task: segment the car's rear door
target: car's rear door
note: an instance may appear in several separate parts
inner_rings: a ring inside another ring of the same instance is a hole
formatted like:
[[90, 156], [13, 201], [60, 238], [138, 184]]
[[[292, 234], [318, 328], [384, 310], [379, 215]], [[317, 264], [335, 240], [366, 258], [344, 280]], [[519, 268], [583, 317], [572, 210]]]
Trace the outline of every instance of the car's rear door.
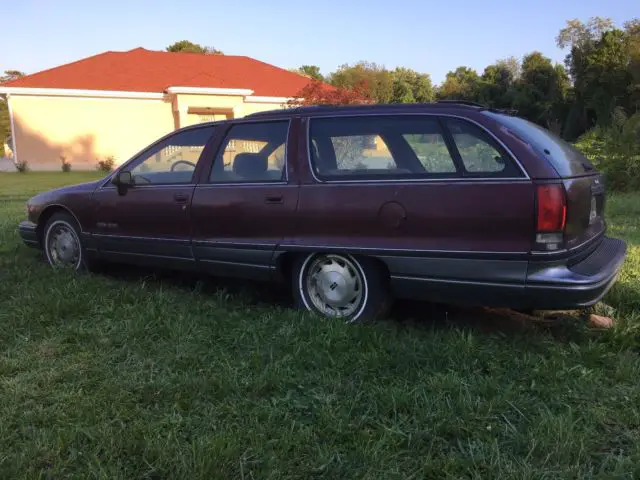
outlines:
[[[387, 264], [392, 276], [427, 276], [434, 280], [461, 281], [476, 280], [512, 282], [523, 285], [526, 272], [526, 256], [530, 249], [533, 235], [534, 192], [527, 175], [501, 144], [480, 126], [463, 119], [425, 115], [377, 115], [309, 118], [309, 180], [301, 189], [297, 219], [298, 228], [291, 248], [305, 250], [332, 248], [376, 256]], [[457, 138], [449, 132], [452, 124], [462, 128]]]
[[191, 210], [192, 239], [194, 254], [201, 269], [212, 274], [255, 278], [260, 279], [269, 278], [273, 271], [273, 252], [283, 238], [293, 231], [298, 192], [298, 187], [288, 182], [287, 157], [295, 138], [288, 119], [283, 120], [259, 121], [247, 119], [235, 122], [229, 126], [222, 139], [210, 169], [195, 188]]

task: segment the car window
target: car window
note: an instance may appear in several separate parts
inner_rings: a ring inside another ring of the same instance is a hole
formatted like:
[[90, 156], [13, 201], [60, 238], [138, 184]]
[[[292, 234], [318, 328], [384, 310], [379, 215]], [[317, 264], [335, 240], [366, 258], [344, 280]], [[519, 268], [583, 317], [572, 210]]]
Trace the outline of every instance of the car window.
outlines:
[[494, 174], [503, 172], [507, 167], [509, 160], [497, 147], [487, 134], [482, 129], [467, 121], [455, 119], [447, 119], [446, 123], [455, 143], [463, 163], [466, 171], [474, 174], [481, 173]]
[[336, 136], [330, 138], [336, 156], [337, 170], [359, 170], [394, 169], [398, 167], [390, 153], [388, 147], [382, 138], [378, 135], [354, 135], [350, 136]]
[[439, 133], [409, 134], [402, 135], [415, 152], [426, 171], [437, 173], [456, 172], [456, 168], [448, 149], [442, 134], [438, 132]]
[[234, 183], [283, 181], [284, 177], [286, 158], [286, 147], [288, 128], [288, 121], [239, 124], [232, 126], [223, 142], [214, 163], [210, 176], [210, 182]]
[[495, 120], [528, 143], [542, 156], [548, 159], [559, 175], [564, 176], [579, 175], [596, 170], [590, 161], [575, 147], [550, 131], [534, 123], [521, 118], [500, 113], [486, 111], [482, 113]]
[[161, 142], [142, 154], [129, 168], [132, 174], [134, 183], [139, 185], [150, 184], [187, 184], [193, 181], [193, 174], [202, 152], [213, 132], [214, 127], [210, 126], [178, 132]]
[[447, 146], [439, 122], [435, 117], [425, 116], [363, 116], [323, 119], [312, 119], [310, 128], [312, 164], [315, 172], [320, 178], [397, 178], [457, 176], [456, 166]]

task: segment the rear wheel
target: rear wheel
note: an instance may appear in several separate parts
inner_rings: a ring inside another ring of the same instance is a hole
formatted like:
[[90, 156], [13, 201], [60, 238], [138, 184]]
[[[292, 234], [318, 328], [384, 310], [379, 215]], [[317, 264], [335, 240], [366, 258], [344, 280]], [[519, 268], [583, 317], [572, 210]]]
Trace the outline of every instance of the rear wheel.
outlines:
[[293, 266], [293, 293], [299, 307], [329, 318], [339, 318], [349, 323], [367, 320], [382, 316], [387, 313], [390, 303], [390, 297], [386, 272], [373, 260], [366, 258], [357, 258], [351, 255], [336, 253], [314, 253], [300, 258]]

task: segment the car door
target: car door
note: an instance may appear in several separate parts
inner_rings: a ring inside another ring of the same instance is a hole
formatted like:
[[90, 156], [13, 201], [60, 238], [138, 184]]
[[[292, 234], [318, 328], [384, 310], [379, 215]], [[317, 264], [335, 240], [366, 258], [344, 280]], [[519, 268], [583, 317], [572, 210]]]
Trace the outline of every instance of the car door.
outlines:
[[190, 240], [190, 208], [194, 187], [194, 175], [204, 148], [212, 135], [214, 127], [210, 125], [185, 129], [170, 135], [148, 148], [118, 171], [131, 171], [133, 186], [126, 188], [117, 187], [109, 181], [94, 193], [95, 211], [92, 233], [101, 256], [105, 259], [182, 268], [195, 265]]
[[283, 238], [291, 234], [297, 201], [298, 187], [288, 181], [287, 157], [293, 137], [289, 138], [289, 119], [272, 121], [242, 121], [232, 124], [220, 144], [210, 172], [195, 188], [191, 210], [192, 232], [194, 254], [201, 269], [212, 274], [263, 279], [269, 278], [273, 269], [273, 252]]

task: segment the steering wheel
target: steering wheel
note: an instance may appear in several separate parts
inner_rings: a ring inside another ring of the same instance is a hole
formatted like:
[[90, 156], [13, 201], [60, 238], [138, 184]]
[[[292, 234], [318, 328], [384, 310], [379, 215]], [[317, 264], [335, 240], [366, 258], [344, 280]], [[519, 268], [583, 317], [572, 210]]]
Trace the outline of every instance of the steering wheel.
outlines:
[[171, 172], [175, 171], [175, 167], [181, 164], [183, 164], [191, 166], [195, 169], [196, 166], [197, 165], [192, 162], [184, 160], [180, 160], [174, 163], [173, 163], [170, 169]]

